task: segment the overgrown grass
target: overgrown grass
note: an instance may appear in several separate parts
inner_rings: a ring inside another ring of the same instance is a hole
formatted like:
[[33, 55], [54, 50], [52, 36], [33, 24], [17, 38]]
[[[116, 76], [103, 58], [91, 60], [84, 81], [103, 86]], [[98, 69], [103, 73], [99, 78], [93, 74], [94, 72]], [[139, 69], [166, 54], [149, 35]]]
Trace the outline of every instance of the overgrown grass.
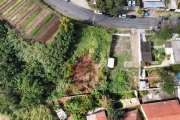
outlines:
[[111, 35], [106, 29], [102, 28], [93, 27], [85, 25], [81, 25], [77, 27], [77, 34], [79, 41], [75, 41], [77, 42], [76, 49], [74, 52], [74, 56], [77, 57], [79, 57], [83, 55], [88, 53], [91, 54], [94, 60], [99, 63], [103, 66], [106, 66], [107, 62], [107, 59], [110, 53], [110, 47], [112, 39], [112, 37]]
[[154, 35], [146, 35], [145, 38], [146, 36], [146, 41], [148, 41], [152, 42], [153, 46], [161, 46], [166, 42], [164, 40], [156, 38]]
[[45, 23], [49, 21], [53, 16], [54, 15], [50, 14], [44, 18], [43, 22], [30, 32], [30, 36], [31, 34], [32, 36], [38, 32], [43, 25]]
[[6, 3], [7, 1], [8, 0], [4, 0], [0, 2], [0, 7]]
[[27, 27], [29, 23], [33, 21], [39, 14], [42, 10], [42, 8], [40, 8], [34, 12], [29, 18], [29, 19], [26, 20], [23, 24], [20, 29], [23, 30]]
[[23, 1], [21, 0], [19, 0], [9, 8], [2, 14], [5, 15], [6, 15], [19, 4]]

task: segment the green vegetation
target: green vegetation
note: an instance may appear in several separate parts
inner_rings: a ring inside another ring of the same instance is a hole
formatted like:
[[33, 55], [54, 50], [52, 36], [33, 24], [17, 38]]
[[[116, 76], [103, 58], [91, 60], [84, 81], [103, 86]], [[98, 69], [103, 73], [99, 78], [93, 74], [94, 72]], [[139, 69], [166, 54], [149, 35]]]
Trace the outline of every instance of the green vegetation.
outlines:
[[174, 64], [170, 66], [171, 71], [176, 73], [180, 72], [180, 64]]
[[16, 0], [18, 1], [14, 4], [3, 13], [3, 15], [6, 15], [19, 4], [23, 1], [21, 0]]
[[144, 10], [140, 9], [137, 10], [137, 15], [143, 17], [144, 17]]
[[32, 36], [38, 32], [43, 25], [44, 24], [50, 20], [53, 16], [54, 15], [50, 14], [44, 18], [43, 22], [30, 32], [30, 36], [31, 34]]
[[79, 38], [80, 36], [79, 41], [75, 41], [79, 44], [76, 45], [76, 50], [74, 52], [74, 56], [80, 57], [81, 56], [88, 53], [93, 57], [93, 60], [100, 64], [102, 67], [106, 66], [108, 55], [109, 57], [110, 51], [110, 47], [112, 39], [112, 37], [111, 35], [106, 29], [102, 28], [92, 27], [84, 25], [80, 25], [76, 27], [77, 35]]
[[163, 48], [159, 48], [157, 49], [153, 49], [152, 52], [152, 57], [155, 59], [152, 61], [156, 61], [160, 64], [164, 61], [165, 57], [165, 49]]
[[118, 15], [121, 10], [123, 10], [124, 5], [123, 0], [96, 0], [96, 4], [94, 4], [96, 5], [92, 4], [92, 1], [88, 2], [91, 7], [97, 9], [101, 12], [106, 12], [113, 15]]
[[180, 2], [178, 2], [178, 10], [180, 7]]
[[142, 98], [147, 95], [148, 95], [148, 91], [140, 91], [139, 93], [141, 97]]
[[42, 10], [42, 8], [40, 8], [34, 12], [23, 24], [20, 29], [23, 30], [27, 27], [29, 23], [33, 21], [39, 14]]
[[176, 89], [175, 90], [176, 83], [174, 81], [174, 75], [163, 68], [161, 68], [157, 70], [159, 75], [163, 81], [163, 84], [161, 86], [163, 91], [164, 91], [170, 95], [174, 95], [174, 93]]
[[157, 83], [151, 82], [150, 83], [150, 87], [157, 87], [156, 84]]
[[0, 7], [6, 3], [7, 1], [8, 0], [4, 0], [0, 2]]

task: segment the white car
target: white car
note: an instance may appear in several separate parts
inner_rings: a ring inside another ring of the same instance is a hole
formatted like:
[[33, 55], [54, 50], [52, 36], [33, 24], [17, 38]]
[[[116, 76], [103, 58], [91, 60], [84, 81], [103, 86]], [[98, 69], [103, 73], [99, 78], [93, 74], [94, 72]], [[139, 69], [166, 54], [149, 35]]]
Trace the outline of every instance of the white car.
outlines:
[[128, 7], [129, 6], [131, 6], [131, 0], [127, 0]]
[[121, 14], [120, 13], [119, 18], [126, 18], [127, 17], [126, 14]]
[[102, 14], [100, 11], [96, 10], [95, 9], [94, 13], [99, 14], [103, 15]]
[[135, 0], [132, 0], [132, 6], [135, 6]]

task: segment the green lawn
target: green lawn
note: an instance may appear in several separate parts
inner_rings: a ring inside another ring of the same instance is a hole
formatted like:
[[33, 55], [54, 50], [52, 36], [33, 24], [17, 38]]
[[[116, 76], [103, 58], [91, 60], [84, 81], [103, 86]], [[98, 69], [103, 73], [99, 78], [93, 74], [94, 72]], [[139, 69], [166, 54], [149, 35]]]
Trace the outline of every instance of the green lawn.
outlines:
[[34, 12], [23, 24], [20, 29], [23, 30], [27, 27], [29, 23], [33, 21], [39, 14], [42, 10], [42, 8], [40, 8]]
[[146, 35], [145, 38], [146, 36], [146, 41], [149, 41], [153, 43], [153, 46], [162, 46], [165, 42], [165, 41], [157, 38], [153, 35]]

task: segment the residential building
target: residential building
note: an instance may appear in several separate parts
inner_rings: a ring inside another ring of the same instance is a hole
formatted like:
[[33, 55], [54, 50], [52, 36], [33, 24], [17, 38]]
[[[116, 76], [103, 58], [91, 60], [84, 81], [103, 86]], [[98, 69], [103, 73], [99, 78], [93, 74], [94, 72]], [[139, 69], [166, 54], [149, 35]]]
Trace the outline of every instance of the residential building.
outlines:
[[151, 46], [151, 42], [141, 42], [141, 58], [143, 59], [140, 59], [144, 62], [151, 62], [152, 60]]
[[178, 100], [168, 100], [170, 101], [166, 101], [151, 103], [143, 104], [141, 105], [142, 111], [146, 119], [147, 120], [180, 120], [180, 105]]
[[150, 9], [164, 8], [166, 7], [165, 4], [165, 2], [163, 1], [159, 1], [155, 0], [154, 2], [154, 0], [148, 1], [145, 0], [143, 4], [145, 5], [142, 7]]
[[105, 112], [106, 111], [97, 111], [97, 112], [90, 114], [89, 113], [86, 117], [87, 120], [107, 120], [107, 118]]
[[122, 120], [141, 120], [141, 117], [138, 109], [134, 109], [136, 110], [132, 110], [130, 111], [125, 113], [126, 115], [126, 117]]

